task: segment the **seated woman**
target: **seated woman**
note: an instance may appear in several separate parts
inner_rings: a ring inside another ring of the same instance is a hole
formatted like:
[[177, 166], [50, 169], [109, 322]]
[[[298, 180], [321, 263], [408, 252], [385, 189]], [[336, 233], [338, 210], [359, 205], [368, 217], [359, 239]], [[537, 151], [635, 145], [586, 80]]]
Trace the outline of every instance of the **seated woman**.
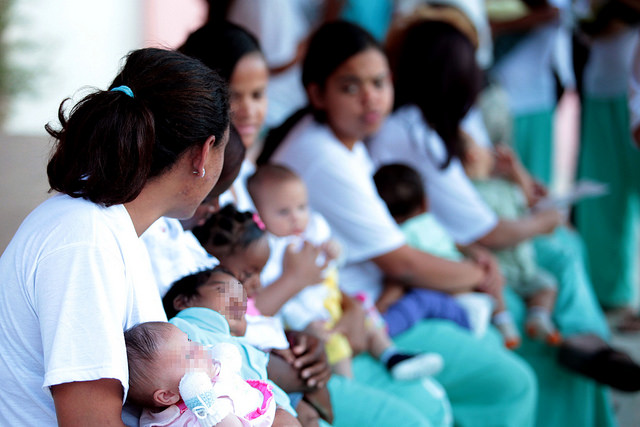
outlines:
[[51, 189], [60, 193], [45, 201], [26, 218], [0, 259], [0, 380], [4, 388], [3, 402], [6, 409], [0, 415], [1, 425], [122, 425], [122, 404], [128, 390], [127, 361], [123, 330], [143, 321], [166, 320], [145, 249], [139, 237], [154, 221], [163, 216], [189, 218], [215, 184], [221, 171], [229, 126], [228, 98], [224, 82], [201, 63], [179, 53], [158, 49], [140, 49], [130, 53], [122, 69], [107, 90], [97, 90], [84, 98], [65, 115], [65, 101], [59, 109], [60, 128], [46, 127], [57, 142], [47, 169]]
[[[339, 21], [324, 25], [312, 36], [303, 65], [303, 79], [311, 104], [310, 109], [291, 118], [267, 143], [261, 160], [268, 159], [272, 152], [271, 162], [287, 165], [300, 176], [308, 187], [310, 206], [326, 218], [336, 237], [345, 246], [346, 266], [341, 270], [345, 294], [363, 292], [375, 301], [383, 285], [383, 274], [400, 280], [408, 287], [437, 289], [452, 293], [474, 289], [480, 285], [500, 287], [500, 275], [476, 262], [456, 262], [445, 260], [411, 248], [405, 244], [404, 237], [377, 193], [372, 177], [374, 171], [362, 139], [378, 129], [391, 108], [393, 95], [389, 65], [382, 49], [370, 35], [357, 26]], [[399, 347], [418, 352], [435, 352], [444, 356], [445, 368], [435, 378], [443, 385], [450, 399], [456, 424], [467, 426], [482, 425], [525, 426], [534, 424], [536, 385], [528, 366], [504, 348], [498, 335], [492, 332], [479, 341], [467, 331], [448, 321], [425, 320], [393, 339]], [[421, 403], [397, 388], [377, 361], [365, 354], [353, 358], [354, 379], [385, 389], [420, 408]]]
[[[279, 387], [269, 380], [272, 375], [272, 357], [250, 344], [244, 336], [247, 325], [245, 314], [247, 307], [247, 294], [240, 282], [226, 270], [217, 266], [213, 271], [207, 270], [186, 277], [175, 283], [163, 300], [170, 321], [188, 335], [191, 339], [204, 345], [213, 345], [221, 343], [230, 343], [237, 347], [242, 355], [242, 365], [241, 376], [245, 379], [265, 380], [272, 385], [276, 403], [291, 414], [295, 414], [289, 403], [289, 399]], [[335, 418], [332, 422], [334, 426], [372, 425], [393, 426], [399, 417], [409, 425], [429, 427], [433, 425], [421, 412], [397, 398], [385, 392], [338, 376], [333, 376], [329, 382]], [[322, 345], [293, 340], [291, 347], [293, 352], [294, 365], [303, 365], [314, 358], [313, 353], [318, 350], [322, 351]], [[317, 366], [312, 366], [302, 375], [308, 378], [319, 377]], [[425, 398], [425, 393], [417, 394], [422, 400], [423, 412], [433, 404]], [[287, 378], [273, 376], [280, 383], [287, 382]], [[339, 403], [343, 403], [339, 408], [335, 408]], [[306, 346], [305, 352], [300, 350]], [[344, 398], [348, 402], [340, 402]]]
[[[541, 211], [517, 222], [498, 218], [482, 200], [465, 174], [460, 161], [463, 148], [459, 125], [478, 93], [481, 76], [473, 58], [472, 30], [469, 34], [459, 23], [464, 21], [446, 19], [443, 15], [438, 19], [424, 20], [408, 27], [393, 51], [397, 110], [367, 145], [376, 164], [404, 163], [418, 170], [423, 177], [434, 215], [460, 245], [479, 243], [495, 249], [512, 246], [538, 234], [551, 232], [557, 224], [557, 216]], [[562, 349], [576, 350], [574, 362], [583, 356], [596, 371], [600, 369], [592, 360], [598, 360], [616, 372], [627, 372], [626, 378], [636, 378], [638, 374], [631, 364], [614, 363], [615, 354], [602, 339], [609, 335], [602, 311], [596, 303], [584, 265], [582, 244], [576, 235], [560, 226], [551, 235], [533, 240], [539, 264], [553, 274], [559, 283], [557, 299], [553, 317], [565, 340]], [[614, 422], [607, 389], [558, 365], [555, 360], [558, 350], [533, 342], [525, 337], [519, 352], [535, 369], [541, 389], [537, 417], [538, 425], [608, 425]], [[524, 305], [508, 291], [508, 305], [517, 320], [524, 318]], [[582, 346], [585, 337], [594, 351]], [[414, 55], [417, 48], [422, 55]]]

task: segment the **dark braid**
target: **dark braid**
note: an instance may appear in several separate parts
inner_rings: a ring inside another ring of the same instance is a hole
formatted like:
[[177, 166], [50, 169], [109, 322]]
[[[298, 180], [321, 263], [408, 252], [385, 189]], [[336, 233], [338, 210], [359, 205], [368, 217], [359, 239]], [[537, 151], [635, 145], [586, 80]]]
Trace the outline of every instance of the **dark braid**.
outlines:
[[261, 238], [265, 232], [254, 220], [254, 213], [249, 211], [241, 212], [237, 210], [233, 204], [228, 204], [218, 212], [214, 214], [208, 219], [204, 225], [194, 228], [192, 231], [203, 247], [212, 255], [221, 260], [224, 257], [235, 253], [239, 250], [245, 249], [253, 242]]

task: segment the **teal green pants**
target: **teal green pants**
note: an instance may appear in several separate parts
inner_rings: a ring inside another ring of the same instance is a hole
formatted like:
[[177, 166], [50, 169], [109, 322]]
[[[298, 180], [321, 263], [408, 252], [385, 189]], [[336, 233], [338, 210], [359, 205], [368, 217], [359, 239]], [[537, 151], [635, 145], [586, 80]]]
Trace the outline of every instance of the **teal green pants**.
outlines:
[[524, 114], [514, 116], [513, 138], [515, 150], [519, 156], [523, 164], [532, 175], [538, 180], [548, 186], [552, 182], [553, 156], [553, 110], [548, 110], [534, 113]]
[[609, 184], [609, 194], [602, 197], [585, 200], [578, 205], [576, 211], [576, 224], [586, 244], [588, 251], [589, 270], [598, 300], [606, 309], [632, 305], [636, 297], [636, 282], [638, 275], [638, 234], [640, 175], [640, 152], [632, 146], [626, 95], [611, 99], [586, 98], [583, 102], [581, 144], [578, 167], [579, 178], [596, 180]]
[[[345, 378], [334, 374], [328, 384], [331, 397], [334, 415], [333, 427], [372, 426], [384, 426], [395, 427], [400, 426], [431, 427], [450, 426], [450, 414], [443, 413], [442, 410], [448, 408], [448, 402], [444, 392], [439, 396], [430, 392], [417, 381], [401, 383], [392, 391]], [[421, 405], [417, 407], [406, 401], [405, 396], [410, 396], [416, 401], [420, 401]], [[388, 377], [389, 383], [394, 382]]]
[[[616, 425], [608, 389], [597, 384], [593, 381], [571, 372], [556, 363], [556, 349], [538, 341], [530, 340], [523, 331], [523, 343], [517, 351], [531, 366], [536, 374], [539, 386], [539, 397], [537, 411], [537, 425], [541, 427], [604, 427]], [[584, 248], [582, 242], [577, 234], [565, 228], [559, 228], [554, 234], [535, 239], [534, 243], [539, 265], [553, 273], [558, 279], [558, 295], [554, 312], [554, 320], [564, 337], [582, 333], [595, 333], [606, 339], [610, 336], [605, 318], [593, 293], [583, 258]], [[518, 296], [507, 288], [506, 292], [507, 304], [517, 322], [523, 326], [526, 313], [524, 304]]]
[[[537, 390], [534, 376], [530, 368], [516, 355], [505, 349], [496, 333], [491, 331], [481, 339], [475, 338], [467, 331], [448, 321], [431, 319], [422, 321], [407, 331], [393, 338], [398, 348], [413, 352], [435, 352], [441, 354], [445, 361], [445, 368], [435, 378], [445, 389], [452, 407], [455, 426], [498, 427], [504, 426], [523, 427], [534, 425]], [[430, 417], [433, 425], [442, 425], [442, 415], [447, 411], [436, 401], [424, 399], [424, 393], [419, 391], [425, 387], [417, 381], [405, 383], [394, 382], [380, 363], [364, 353], [356, 357], [353, 364], [355, 377], [358, 381], [389, 392], [414, 407], [435, 415]], [[346, 401], [341, 404], [350, 404]]]

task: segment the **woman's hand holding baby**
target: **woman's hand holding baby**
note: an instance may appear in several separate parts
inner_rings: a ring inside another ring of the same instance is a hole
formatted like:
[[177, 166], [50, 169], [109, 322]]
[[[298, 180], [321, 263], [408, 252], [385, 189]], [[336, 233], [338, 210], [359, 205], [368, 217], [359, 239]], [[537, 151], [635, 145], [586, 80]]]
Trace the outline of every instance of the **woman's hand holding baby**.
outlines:
[[505, 279], [501, 271], [496, 258], [490, 251], [478, 245], [476, 245], [465, 248], [466, 254], [474, 260], [477, 264], [485, 273], [483, 278], [477, 289], [492, 295], [500, 293], [505, 283]]
[[320, 388], [325, 386], [331, 377], [331, 369], [327, 361], [323, 343], [312, 335], [303, 332], [293, 331], [287, 331], [286, 334], [291, 346], [291, 350], [293, 354], [292, 366], [300, 371], [300, 376], [309, 388]]

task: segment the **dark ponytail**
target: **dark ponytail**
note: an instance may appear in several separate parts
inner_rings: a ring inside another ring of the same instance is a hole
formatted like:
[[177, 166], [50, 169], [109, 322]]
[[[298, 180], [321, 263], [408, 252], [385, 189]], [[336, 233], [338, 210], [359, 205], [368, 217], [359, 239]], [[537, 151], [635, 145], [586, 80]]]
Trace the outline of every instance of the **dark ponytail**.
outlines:
[[49, 124], [44, 127], [57, 141], [47, 169], [51, 189], [76, 197], [81, 197], [106, 206], [129, 202], [137, 197], [148, 180], [167, 171], [187, 149], [204, 143], [209, 136], [215, 136], [217, 145], [221, 143], [229, 124], [229, 105], [226, 85], [221, 78], [202, 63], [177, 52], [151, 48], [134, 51], [127, 57], [124, 67], [109, 88], [125, 85], [133, 91], [133, 97], [120, 91], [99, 91], [87, 96], [72, 108], [68, 118], [65, 117], [65, 101], [61, 104], [58, 115], [61, 127], [58, 131]]
[[395, 108], [412, 103], [419, 107], [425, 120], [441, 137], [447, 149], [448, 156], [441, 167], [446, 169], [452, 158], [464, 158], [464, 144], [459, 124], [473, 104], [481, 88], [482, 74], [476, 62], [474, 45], [463, 33], [449, 24], [438, 21], [423, 20], [412, 24], [394, 47], [398, 50], [391, 52], [395, 91]]

